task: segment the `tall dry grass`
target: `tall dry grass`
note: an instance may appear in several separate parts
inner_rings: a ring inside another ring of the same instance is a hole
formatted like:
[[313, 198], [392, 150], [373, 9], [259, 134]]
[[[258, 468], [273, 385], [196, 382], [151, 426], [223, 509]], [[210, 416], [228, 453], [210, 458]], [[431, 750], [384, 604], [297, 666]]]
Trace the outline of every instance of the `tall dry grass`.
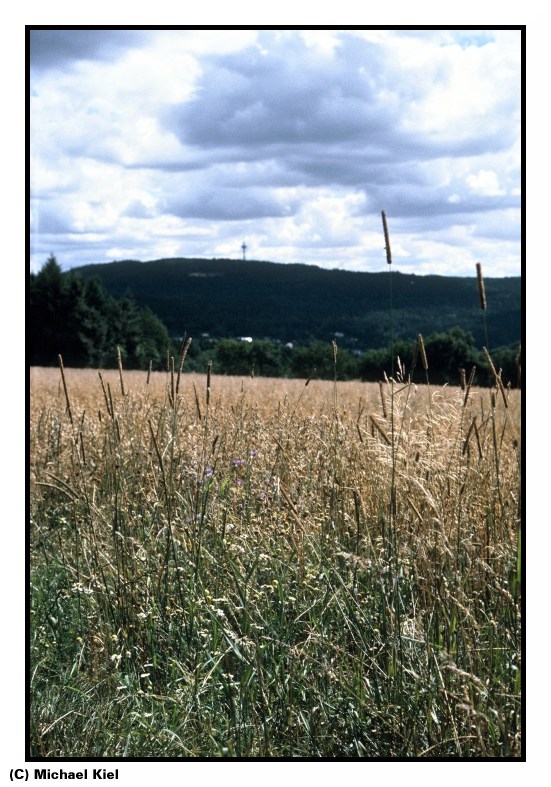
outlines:
[[377, 385], [337, 382], [338, 354], [334, 344], [335, 382], [225, 378], [183, 374], [172, 366], [167, 374], [111, 371], [31, 369], [31, 755], [37, 757], [520, 757], [520, 675], [521, 544], [520, 539], [520, 392], [497, 386], [492, 390], [443, 388], [410, 385], [401, 372]]

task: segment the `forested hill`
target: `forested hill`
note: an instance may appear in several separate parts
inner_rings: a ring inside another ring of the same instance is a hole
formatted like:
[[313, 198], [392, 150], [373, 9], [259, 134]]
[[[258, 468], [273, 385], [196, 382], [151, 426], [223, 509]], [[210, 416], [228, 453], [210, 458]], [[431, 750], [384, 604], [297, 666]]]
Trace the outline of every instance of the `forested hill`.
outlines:
[[[395, 339], [412, 339], [419, 333], [430, 334], [457, 326], [472, 333], [478, 346], [486, 342], [475, 273], [473, 277], [419, 276], [386, 270], [376, 273], [329, 270], [302, 264], [279, 264], [262, 261], [187, 259], [159, 259], [147, 262], [123, 261], [79, 267], [75, 271], [84, 277], [96, 277], [113, 296], [132, 294], [138, 304], [148, 306], [165, 324], [172, 335], [227, 337], [247, 336], [302, 343], [315, 339], [329, 342], [337, 334], [341, 346], [375, 348], [388, 346], [391, 334], [391, 295]], [[493, 347], [510, 345], [521, 340], [521, 277], [485, 279], [487, 302], [486, 320], [489, 344]]]

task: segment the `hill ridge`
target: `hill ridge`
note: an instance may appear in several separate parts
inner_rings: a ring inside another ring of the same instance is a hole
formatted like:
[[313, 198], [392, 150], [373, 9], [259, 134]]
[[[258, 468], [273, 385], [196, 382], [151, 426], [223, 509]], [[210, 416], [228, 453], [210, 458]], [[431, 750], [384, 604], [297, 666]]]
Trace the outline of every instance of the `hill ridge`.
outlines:
[[[124, 260], [86, 265], [70, 271], [83, 276], [98, 278], [110, 293], [117, 296], [131, 294], [140, 305], [147, 305], [166, 325], [172, 335], [248, 336], [286, 341], [330, 340], [338, 332], [342, 344], [364, 348], [388, 346], [391, 331], [389, 284], [389, 271], [369, 272], [322, 268], [311, 264], [215, 258], [174, 257], [147, 261]], [[458, 326], [472, 333], [479, 344], [485, 341], [475, 270], [472, 277], [406, 273], [393, 268], [391, 272], [394, 333], [395, 338], [411, 338], [419, 333], [430, 334]], [[521, 334], [521, 277], [485, 278], [488, 309], [486, 316], [489, 343], [493, 346], [505, 346], [519, 341]]]

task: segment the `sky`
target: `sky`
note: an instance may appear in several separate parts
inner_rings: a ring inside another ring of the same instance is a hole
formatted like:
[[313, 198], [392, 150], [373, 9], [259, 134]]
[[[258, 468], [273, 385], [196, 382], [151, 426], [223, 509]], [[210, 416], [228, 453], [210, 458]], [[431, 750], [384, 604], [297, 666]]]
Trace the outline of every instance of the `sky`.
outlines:
[[476, 262], [481, 261], [485, 277], [521, 275], [521, 32], [514, 29], [180, 29], [73, 29], [30, 31], [30, 180], [31, 270], [37, 271], [53, 253], [63, 269], [123, 259], [151, 260], [166, 257], [240, 258], [245, 242], [247, 259], [308, 263], [327, 268], [380, 272], [386, 266], [381, 211], [387, 215], [394, 268], [405, 273], [474, 276]]

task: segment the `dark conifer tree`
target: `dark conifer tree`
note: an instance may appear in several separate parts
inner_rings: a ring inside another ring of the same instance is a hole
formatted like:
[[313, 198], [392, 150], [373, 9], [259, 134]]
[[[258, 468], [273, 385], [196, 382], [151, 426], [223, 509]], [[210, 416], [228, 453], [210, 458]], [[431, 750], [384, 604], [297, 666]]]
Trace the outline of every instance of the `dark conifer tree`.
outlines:
[[148, 308], [139, 308], [129, 295], [119, 300], [108, 294], [98, 280], [81, 278], [76, 271], [63, 273], [55, 257], [51, 255], [41, 270], [30, 277], [29, 309], [29, 344], [31, 365], [56, 365], [61, 353], [66, 366], [83, 367], [116, 366], [116, 346], [120, 347], [126, 368], [147, 368], [151, 359], [155, 368], [162, 368], [170, 340], [165, 326]]

